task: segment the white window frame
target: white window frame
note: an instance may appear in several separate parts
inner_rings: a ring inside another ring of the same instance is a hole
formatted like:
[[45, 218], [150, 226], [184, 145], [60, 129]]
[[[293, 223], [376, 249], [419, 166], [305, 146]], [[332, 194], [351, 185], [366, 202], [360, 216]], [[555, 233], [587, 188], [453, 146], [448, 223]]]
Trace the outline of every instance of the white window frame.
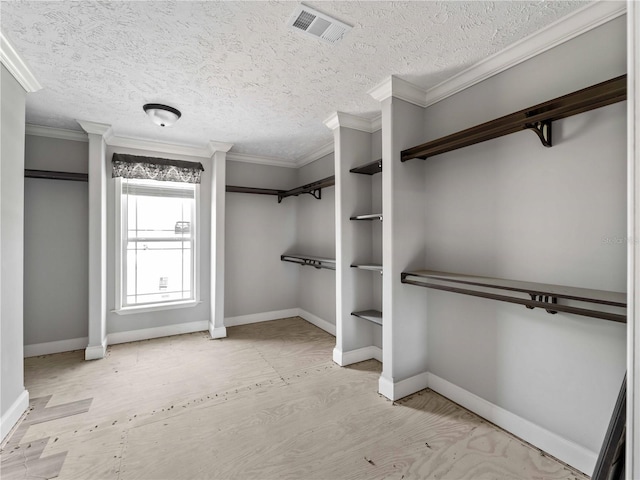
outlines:
[[126, 221], [127, 217], [127, 195], [123, 195], [123, 180], [118, 176], [115, 180], [115, 300], [115, 309], [111, 312], [122, 315], [142, 313], [173, 309], [194, 307], [200, 303], [200, 230], [200, 185], [196, 183], [194, 192], [195, 206], [193, 227], [194, 233], [192, 260], [192, 284], [194, 288], [194, 298], [187, 300], [176, 300], [129, 306], [124, 305], [124, 290], [126, 283], [124, 277], [126, 270], [126, 257], [123, 253], [127, 242], [123, 236], [127, 231]]

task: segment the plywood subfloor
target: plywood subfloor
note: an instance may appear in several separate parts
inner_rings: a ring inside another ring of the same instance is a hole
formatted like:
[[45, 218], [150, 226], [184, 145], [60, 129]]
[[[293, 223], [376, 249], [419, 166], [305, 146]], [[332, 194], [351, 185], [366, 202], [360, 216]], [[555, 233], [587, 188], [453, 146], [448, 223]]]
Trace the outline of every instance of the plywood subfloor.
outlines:
[[[25, 382], [32, 398], [51, 396], [47, 408], [91, 398], [89, 411], [28, 425], [19, 442], [24, 447], [45, 444], [39, 458], [66, 454], [58, 478], [65, 479], [383, 479], [582, 479], [587, 478], [431, 391], [426, 390], [394, 403], [376, 393], [381, 366], [375, 359], [342, 369], [330, 360], [335, 338], [298, 318], [292, 318], [228, 329], [227, 339], [211, 340], [205, 332], [108, 347], [107, 359], [85, 363], [82, 351], [25, 359]], [[26, 462], [24, 470], [14, 469], [3, 480], [31, 478]], [[4, 448], [3, 460], [15, 454]]]

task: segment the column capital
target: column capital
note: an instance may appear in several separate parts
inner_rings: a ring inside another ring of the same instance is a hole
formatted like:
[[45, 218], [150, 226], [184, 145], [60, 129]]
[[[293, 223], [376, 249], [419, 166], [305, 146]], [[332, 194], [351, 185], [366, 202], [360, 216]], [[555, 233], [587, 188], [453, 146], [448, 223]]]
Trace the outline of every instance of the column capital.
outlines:
[[83, 120], [76, 120], [77, 122], [87, 134], [95, 134], [100, 135], [103, 137], [107, 137], [110, 133], [111, 129], [111, 125], [100, 123]]

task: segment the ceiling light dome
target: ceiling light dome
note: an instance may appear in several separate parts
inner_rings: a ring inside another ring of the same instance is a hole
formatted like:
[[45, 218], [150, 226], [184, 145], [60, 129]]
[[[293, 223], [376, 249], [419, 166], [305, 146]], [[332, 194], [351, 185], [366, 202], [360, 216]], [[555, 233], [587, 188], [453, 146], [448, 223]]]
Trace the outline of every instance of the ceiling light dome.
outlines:
[[166, 105], [151, 103], [143, 105], [143, 109], [154, 123], [162, 127], [171, 126], [181, 117], [181, 112], [174, 108]]

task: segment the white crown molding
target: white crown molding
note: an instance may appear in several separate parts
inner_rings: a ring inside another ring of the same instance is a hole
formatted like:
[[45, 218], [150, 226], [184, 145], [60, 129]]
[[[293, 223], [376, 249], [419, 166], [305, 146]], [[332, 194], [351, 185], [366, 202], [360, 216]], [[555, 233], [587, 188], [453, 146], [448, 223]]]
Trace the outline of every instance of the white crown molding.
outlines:
[[43, 88], [29, 68], [26, 63], [20, 56], [6, 36], [0, 30], [0, 61], [28, 93], [33, 93]]
[[334, 142], [331, 142], [311, 152], [304, 156], [297, 159], [295, 163], [295, 167], [302, 167], [322, 158], [334, 152]]
[[387, 98], [394, 97], [422, 107], [426, 106], [425, 98], [427, 93], [422, 89], [407, 81], [392, 75], [379, 84], [368, 92], [374, 99], [381, 102]]
[[208, 145], [209, 151], [211, 156], [217, 152], [227, 152], [233, 147], [232, 143], [219, 142], [215, 141], [210, 141]]
[[358, 116], [341, 112], [334, 112], [323, 122], [330, 130], [334, 130], [340, 127], [348, 128], [361, 131], [368, 133], [372, 133], [375, 131], [373, 120], [368, 119]]
[[263, 156], [232, 152], [228, 152], [226, 159], [230, 161], [233, 161], [256, 164], [273, 166], [289, 168], [295, 168], [298, 166], [294, 163], [279, 158]]
[[429, 106], [502, 72], [546, 51], [618, 17], [625, 14], [627, 5], [623, 2], [596, 1], [584, 7], [513, 44], [505, 49], [479, 62], [439, 84], [427, 90], [423, 106]]
[[111, 132], [111, 125], [100, 123], [83, 120], [76, 120], [77, 122], [87, 134], [95, 134], [100, 135], [104, 137], [110, 136]]
[[84, 142], [88, 142], [88, 138], [87, 133], [76, 130], [72, 130], [49, 127], [41, 126], [30, 124], [26, 124], [25, 129], [25, 134], [28, 135], [52, 138]]
[[382, 129], [382, 115], [378, 115], [371, 121], [372, 125], [373, 132], [377, 131]]
[[210, 159], [212, 154], [209, 145], [202, 147], [197, 147], [165, 143], [156, 141], [130, 137], [126, 137], [113, 135], [106, 140], [108, 145], [116, 147], [136, 149], [164, 153], [191, 156]]

